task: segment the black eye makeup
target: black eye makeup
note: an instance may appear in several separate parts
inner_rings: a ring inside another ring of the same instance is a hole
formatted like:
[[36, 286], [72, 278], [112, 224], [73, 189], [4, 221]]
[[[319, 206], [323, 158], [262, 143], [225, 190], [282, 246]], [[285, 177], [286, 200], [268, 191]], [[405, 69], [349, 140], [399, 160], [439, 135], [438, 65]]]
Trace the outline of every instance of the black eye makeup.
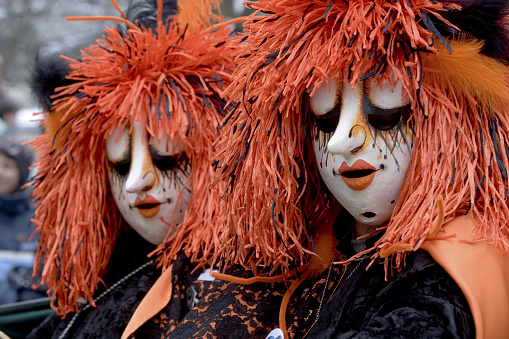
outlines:
[[[362, 108], [368, 124], [378, 131], [387, 131], [393, 129], [401, 122], [407, 122], [411, 113], [411, 105], [409, 104], [403, 106], [399, 106], [391, 108], [381, 108], [375, 105], [370, 99], [369, 92], [370, 92], [369, 85], [370, 84], [360, 83], [363, 87], [362, 94]], [[329, 111], [324, 114], [317, 114], [313, 112], [313, 119], [318, 130], [324, 133], [330, 133], [334, 132], [339, 122], [340, 114], [342, 106], [342, 93], [337, 93], [336, 105]]]
[[400, 121], [406, 122], [410, 116], [411, 110], [410, 104], [405, 106], [397, 107], [389, 109], [383, 109], [373, 105], [365, 93], [362, 98], [362, 108], [367, 118], [369, 124], [373, 127], [378, 130], [385, 131], [392, 129], [397, 126]]
[[179, 169], [184, 170], [188, 167], [189, 161], [187, 155], [183, 152], [172, 155], [160, 155], [157, 151], [150, 147], [150, 152], [153, 164], [158, 169], [163, 172], [168, 171], [173, 171]]
[[340, 113], [341, 107], [341, 103], [336, 104], [332, 110], [322, 115], [313, 114], [314, 121], [318, 129], [324, 133], [333, 133], [336, 128], [339, 122]]
[[397, 92], [391, 92], [386, 94], [393, 97], [388, 101], [393, 101], [393, 107], [381, 108], [371, 96], [375, 94], [373, 86], [377, 86], [368, 81], [363, 83], [362, 102], [362, 109], [367, 119], [367, 121], [374, 129], [381, 131], [387, 131], [396, 127], [401, 122], [407, 122], [411, 113], [411, 106], [409, 103], [403, 106], [404, 103], [400, 101], [400, 97]]
[[130, 156], [118, 162], [110, 162], [110, 166], [121, 176], [125, 176], [129, 173], [131, 161], [131, 157]]
[[110, 136], [109, 135], [106, 141], [106, 153], [110, 168], [113, 169], [114, 173], [121, 177], [128, 175], [132, 157], [132, 135], [128, 133], [128, 127], [123, 128], [117, 127]]
[[312, 113], [313, 120], [318, 130], [324, 133], [330, 133], [334, 132], [339, 122], [339, 119], [342, 106], [342, 101], [343, 87], [342, 82], [336, 79], [332, 79], [327, 83], [325, 82], [317, 88], [313, 96], [309, 98], [309, 106], [313, 114]]

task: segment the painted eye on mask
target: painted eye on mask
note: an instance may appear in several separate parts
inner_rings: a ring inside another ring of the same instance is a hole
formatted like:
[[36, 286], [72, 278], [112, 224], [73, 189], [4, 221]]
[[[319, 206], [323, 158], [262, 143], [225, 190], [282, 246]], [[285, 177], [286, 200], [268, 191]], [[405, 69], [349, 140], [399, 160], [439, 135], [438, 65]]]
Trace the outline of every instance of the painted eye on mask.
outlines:
[[189, 161], [186, 154], [184, 152], [172, 155], [163, 155], [159, 154], [151, 148], [150, 151], [153, 165], [163, 172], [178, 169], [185, 169], [188, 165]]
[[335, 79], [331, 79], [329, 84], [323, 83], [316, 91], [310, 99], [310, 107], [313, 114], [313, 119], [318, 129], [324, 133], [333, 133], [338, 124], [342, 105], [342, 84]]
[[340, 112], [340, 105], [336, 105], [332, 110], [322, 115], [313, 114], [314, 120], [316, 125], [318, 129], [324, 133], [333, 133], [336, 128], [339, 122]]
[[373, 105], [367, 97], [368, 96], [364, 95], [362, 100], [362, 104], [363, 110], [367, 117], [368, 123], [373, 127], [378, 130], [385, 131], [390, 130], [397, 126], [400, 121], [406, 122], [410, 116], [411, 110], [410, 104], [404, 106], [387, 109], [383, 109]]
[[379, 85], [374, 80], [362, 82], [363, 90], [361, 102], [363, 112], [369, 125], [378, 130], [383, 131], [387, 131], [393, 129], [401, 122], [406, 123], [410, 117], [411, 111], [411, 106], [408, 98], [404, 98], [402, 94], [402, 84], [400, 80], [392, 87], [389, 82]]
[[113, 163], [112, 161], [111, 165], [112, 167], [118, 174], [122, 176], [126, 176], [129, 173], [131, 161], [131, 158], [129, 157], [119, 162]]

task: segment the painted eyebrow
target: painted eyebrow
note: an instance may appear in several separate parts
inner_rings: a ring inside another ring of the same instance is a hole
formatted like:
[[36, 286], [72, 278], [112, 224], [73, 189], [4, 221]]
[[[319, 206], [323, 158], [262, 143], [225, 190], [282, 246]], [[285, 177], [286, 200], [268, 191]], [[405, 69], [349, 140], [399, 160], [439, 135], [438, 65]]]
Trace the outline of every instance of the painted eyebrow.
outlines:
[[150, 147], [150, 157], [151, 155], [153, 165], [162, 171], [167, 171], [179, 169], [183, 170], [185, 168], [185, 164], [189, 161], [185, 152], [184, 151], [180, 152], [170, 155], [163, 155], [159, 154], [154, 150]]
[[182, 154], [185, 153], [184, 151], [175, 153], [176, 154], [161, 154], [156, 150], [152, 149], [154, 148], [149, 148], [149, 152], [152, 158], [155, 159], [161, 159], [172, 158], [176, 158]]
[[170, 152], [174, 152], [176, 153], [168, 154], [165, 150], [161, 150], [157, 148], [156, 148], [154, 143], [150, 144], [148, 144], [148, 148], [151, 155], [151, 156], [164, 157], [169, 157], [183, 153], [185, 153], [185, 151], [180, 149], [179, 147], [175, 147], [175, 145], [172, 145], [174, 146], [168, 148], [169, 153]]
[[339, 116], [341, 109], [341, 102], [337, 104], [331, 109], [331, 110], [324, 114], [320, 115], [315, 114], [313, 110], [311, 110], [315, 119], [320, 120], [328, 120], [336, 117]]
[[392, 108], [387, 109], [381, 108], [373, 104], [365, 91], [363, 91], [362, 98], [362, 108], [365, 114], [378, 115], [390, 115], [395, 114], [401, 112], [403, 108], [404, 109], [411, 106], [410, 105], [410, 104], [399, 106]]
[[130, 155], [127, 156], [122, 158], [123, 159], [115, 160], [108, 160], [110, 164], [114, 166], [118, 165], [122, 165], [128, 163], [130, 163], [132, 159]]

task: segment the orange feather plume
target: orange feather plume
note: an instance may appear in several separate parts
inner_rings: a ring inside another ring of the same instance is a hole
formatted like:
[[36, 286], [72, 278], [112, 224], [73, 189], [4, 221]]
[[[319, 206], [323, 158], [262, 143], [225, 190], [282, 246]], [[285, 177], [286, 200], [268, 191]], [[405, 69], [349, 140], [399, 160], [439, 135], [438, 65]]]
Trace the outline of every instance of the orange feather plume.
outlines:
[[179, 20], [181, 23], [188, 24], [192, 27], [195, 27], [203, 23], [211, 23], [219, 19], [219, 14], [213, 14], [215, 10], [218, 12], [220, 8], [221, 0], [178, 0], [177, 4]]

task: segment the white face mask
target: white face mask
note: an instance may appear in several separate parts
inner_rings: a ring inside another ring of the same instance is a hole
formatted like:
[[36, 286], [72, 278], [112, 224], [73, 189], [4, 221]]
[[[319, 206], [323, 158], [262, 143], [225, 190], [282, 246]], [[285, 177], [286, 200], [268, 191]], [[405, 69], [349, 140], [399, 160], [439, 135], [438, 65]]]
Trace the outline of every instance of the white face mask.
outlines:
[[372, 226], [382, 225], [390, 219], [396, 202], [411, 158], [413, 134], [406, 122], [410, 113], [409, 98], [402, 99], [402, 84], [398, 81], [393, 92], [388, 82], [380, 88], [374, 80], [361, 82], [353, 89], [350, 84], [342, 84], [336, 79], [331, 79], [330, 86], [324, 82], [309, 100], [316, 124], [313, 137], [313, 145], [320, 174], [328, 188], [341, 205], [361, 224]]
[[190, 168], [181, 142], [171, 142], [165, 133], [161, 140], [155, 140], [149, 145], [147, 136], [142, 127], [141, 122], [134, 122], [132, 128], [132, 134], [129, 134], [129, 126], [125, 129], [116, 128], [112, 134], [107, 138], [106, 145], [107, 156], [110, 163], [109, 170], [109, 177], [111, 189], [116, 203], [122, 215], [129, 225], [134, 229], [145, 239], [154, 244], [161, 244], [168, 232], [174, 232], [175, 226], [182, 222], [185, 214], [185, 209], [191, 198], [190, 184], [187, 179], [189, 174]]

